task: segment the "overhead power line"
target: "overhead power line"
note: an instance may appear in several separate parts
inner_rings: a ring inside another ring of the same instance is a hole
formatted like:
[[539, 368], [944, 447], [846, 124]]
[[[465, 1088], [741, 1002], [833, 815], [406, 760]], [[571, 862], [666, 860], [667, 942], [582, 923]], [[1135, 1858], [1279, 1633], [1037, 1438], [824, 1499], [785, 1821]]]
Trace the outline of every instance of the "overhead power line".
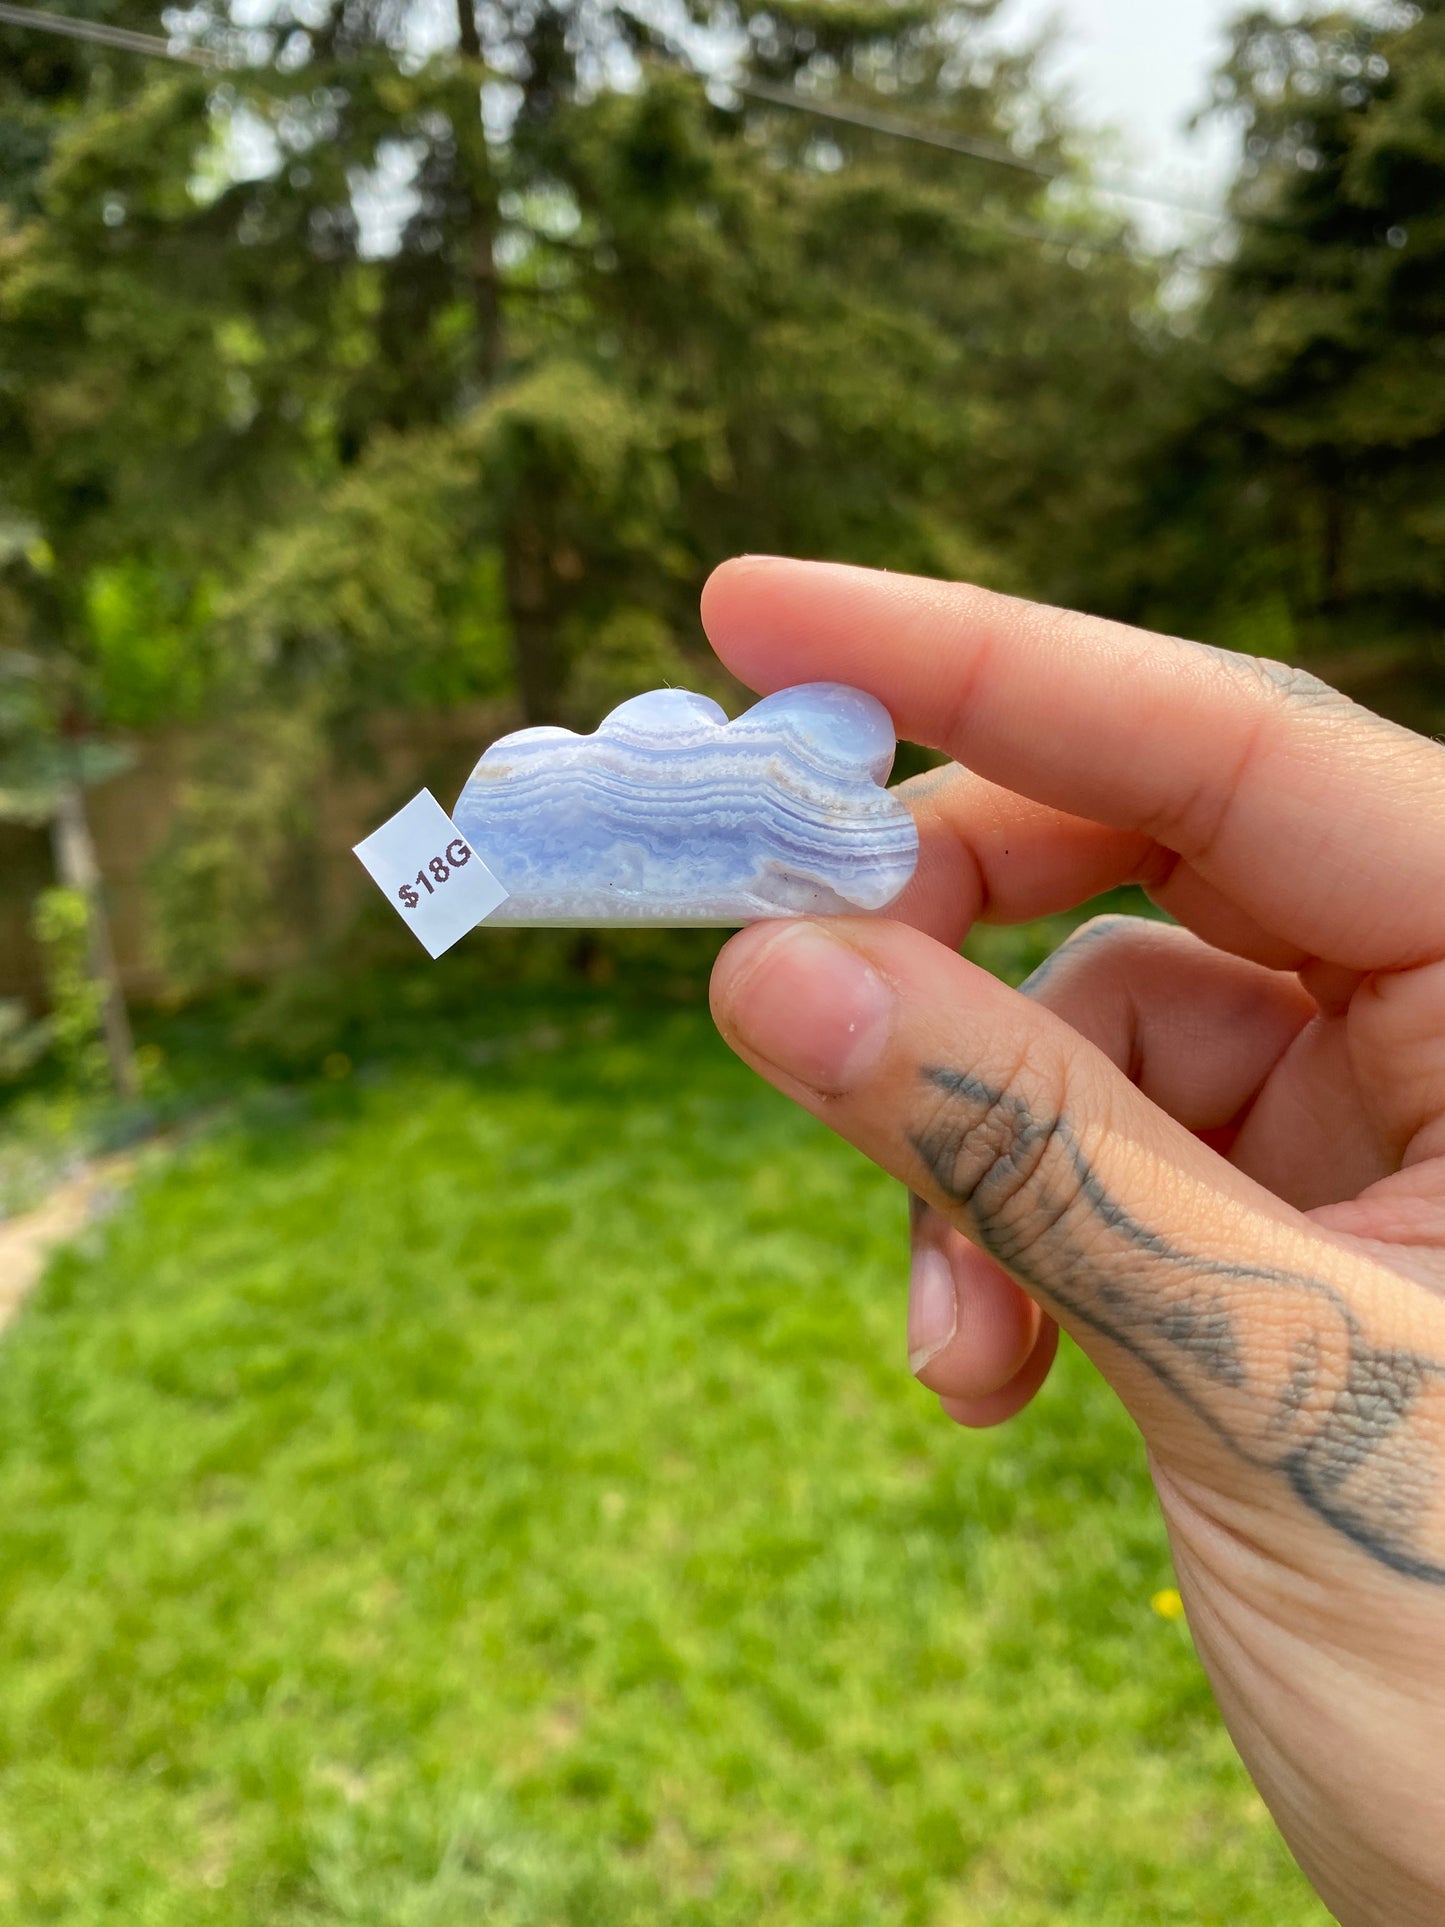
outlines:
[[[856, 106], [821, 101], [789, 88], [762, 80], [719, 80], [741, 97], [789, 109], [828, 122], [842, 124], [952, 154], [961, 159], [1003, 167], [1051, 183], [1078, 179], [1069, 168], [1020, 154], [1007, 147]], [[0, 0], [0, 24], [58, 35], [148, 57], [224, 71], [230, 64], [212, 50], [177, 44], [159, 36], [11, 4], [11, 0]], [[1203, 203], [1165, 193], [1138, 182], [1120, 179], [1093, 183], [1097, 191], [1203, 217], [1222, 224], [1230, 217]], [[1096, 252], [1129, 252], [1123, 245], [1095, 236], [1071, 236], [1031, 225], [995, 222], [999, 232], [1023, 239], [1089, 248]], [[1232, 218], [1246, 225], [1269, 225], [1237, 214]]]
[[[1049, 182], [1078, 179], [1071, 168], [1021, 155], [1010, 148], [849, 104], [820, 101], [795, 89], [757, 80], [725, 80], [721, 82], [740, 96], [792, 109], [823, 120], [836, 122], [1019, 172]], [[1092, 183], [1096, 190], [1221, 222], [1227, 218], [1219, 208], [1194, 199], [1173, 195], [1130, 177], [1099, 178]]]
[[216, 66], [216, 60], [208, 51], [177, 46], [163, 38], [105, 24], [52, 14], [0, 1], [0, 23], [93, 43], [140, 55], [204, 66]]

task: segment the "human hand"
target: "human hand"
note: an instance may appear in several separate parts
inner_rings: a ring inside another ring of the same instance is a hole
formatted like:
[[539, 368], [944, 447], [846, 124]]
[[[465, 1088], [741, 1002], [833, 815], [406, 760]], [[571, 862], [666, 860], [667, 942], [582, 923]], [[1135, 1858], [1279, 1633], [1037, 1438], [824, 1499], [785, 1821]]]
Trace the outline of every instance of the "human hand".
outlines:
[[[904, 734], [963, 763], [903, 786], [921, 829], [920, 870], [890, 920], [757, 924], [730, 940], [713, 975], [713, 1009], [725, 1037], [752, 1066], [909, 1186], [917, 1198], [909, 1345], [916, 1372], [963, 1424], [990, 1424], [1020, 1409], [1044, 1381], [1061, 1323], [1105, 1372], [1143, 1431], [1195, 1640], [1237, 1747], [1307, 1875], [1342, 1923], [1409, 1927], [1445, 1921], [1445, 749], [1371, 716], [1299, 671], [961, 587], [834, 566], [750, 558], [723, 565], [704, 591], [703, 620], [721, 658], [760, 693], [807, 680], [842, 680], [879, 696]], [[954, 954], [970, 922], [1031, 920], [1135, 879], [1183, 928], [1116, 918], [1085, 926], [1019, 994]]]

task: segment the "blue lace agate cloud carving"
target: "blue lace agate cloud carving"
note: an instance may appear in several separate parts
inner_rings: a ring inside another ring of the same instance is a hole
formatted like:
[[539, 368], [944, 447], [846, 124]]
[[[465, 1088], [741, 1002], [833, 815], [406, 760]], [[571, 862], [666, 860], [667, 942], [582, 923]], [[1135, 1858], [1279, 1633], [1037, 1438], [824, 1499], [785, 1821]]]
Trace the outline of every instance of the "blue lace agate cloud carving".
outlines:
[[652, 691], [621, 704], [587, 737], [559, 728], [526, 729], [494, 742], [477, 764], [452, 813], [457, 826], [510, 894], [488, 925], [734, 925], [768, 917], [877, 911], [896, 898], [917, 867], [918, 833], [908, 809], [884, 788], [897, 744], [890, 716], [878, 700], [843, 685], [818, 683], [777, 692], [730, 722], [715, 701], [681, 690]]

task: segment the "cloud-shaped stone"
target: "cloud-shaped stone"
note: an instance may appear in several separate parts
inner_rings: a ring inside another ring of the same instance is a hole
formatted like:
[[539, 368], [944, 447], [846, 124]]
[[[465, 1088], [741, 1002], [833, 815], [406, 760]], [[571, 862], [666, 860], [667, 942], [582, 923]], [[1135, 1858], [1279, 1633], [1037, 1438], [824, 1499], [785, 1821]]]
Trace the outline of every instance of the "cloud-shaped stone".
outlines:
[[890, 717], [875, 698], [842, 685], [819, 683], [778, 691], [730, 722], [715, 701], [682, 690], [657, 690], [623, 703], [586, 737], [560, 728], [532, 728], [501, 738], [484, 753], [458, 800], [453, 820], [510, 895], [487, 922], [527, 925], [734, 925], [765, 917], [874, 911], [893, 901], [915, 871], [917, 831], [908, 809], [884, 788], [897, 744]]

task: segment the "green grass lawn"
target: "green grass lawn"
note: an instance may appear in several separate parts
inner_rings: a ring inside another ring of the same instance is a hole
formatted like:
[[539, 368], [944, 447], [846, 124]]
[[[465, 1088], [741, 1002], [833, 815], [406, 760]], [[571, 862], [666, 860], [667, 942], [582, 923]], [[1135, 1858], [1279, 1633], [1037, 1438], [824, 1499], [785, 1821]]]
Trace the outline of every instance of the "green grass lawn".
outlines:
[[1033, 1927], [1035, 1923], [1321, 1923], [1217, 1723], [1184, 1627], [1150, 1608], [1172, 1574], [1136, 1438], [1094, 1375], [1071, 1353], [1035, 1409], [1003, 1432], [971, 1437], [946, 1425], [904, 1367], [905, 1217], [901, 1192], [730, 1060], [700, 1011], [510, 996], [352, 1041], [353, 1068], [256, 1089], [143, 1178], [124, 1207], [65, 1255], [0, 1346], [0, 1917], [9, 1922], [554, 1927], [636, 1922]]

